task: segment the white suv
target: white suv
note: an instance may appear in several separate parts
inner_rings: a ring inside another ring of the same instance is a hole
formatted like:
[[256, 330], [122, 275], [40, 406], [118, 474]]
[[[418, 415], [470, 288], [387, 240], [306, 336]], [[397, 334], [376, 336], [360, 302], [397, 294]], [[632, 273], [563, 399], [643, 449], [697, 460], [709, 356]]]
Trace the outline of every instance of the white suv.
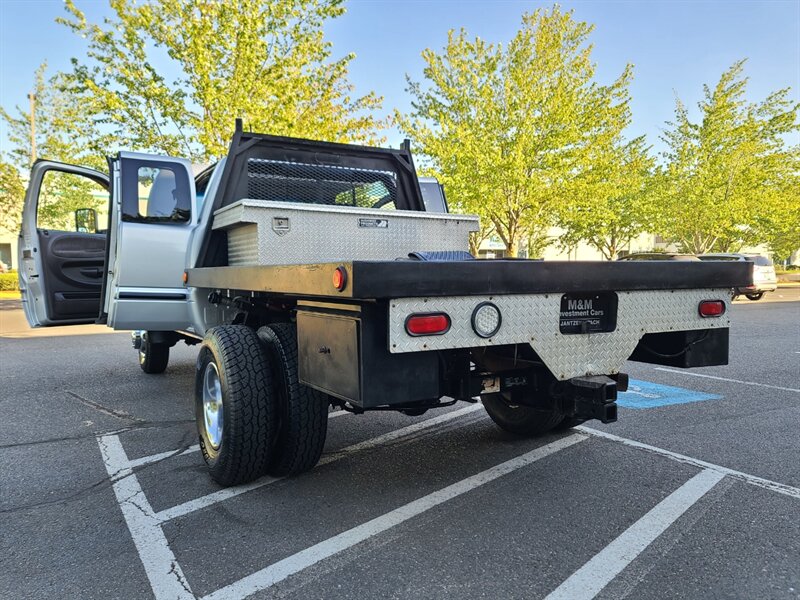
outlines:
[[777, 278], [773, 263], [769, 258], [760, 255], [750, 254], [738, 254], [734, 253], [726, 254], [721, 253], [717, 254], [710, 254], [698, 255], [699, 259], [705, 261], [719, 260], [722, 261], [749, 261], [754, 263], [753, 272], [753, 280], [751, 285], [741, 288], [734, 288], [735, 295], [745, 295], [749, 300], [756, 301], [761, 299], [765, 292], [771, 292], [777, 290]]

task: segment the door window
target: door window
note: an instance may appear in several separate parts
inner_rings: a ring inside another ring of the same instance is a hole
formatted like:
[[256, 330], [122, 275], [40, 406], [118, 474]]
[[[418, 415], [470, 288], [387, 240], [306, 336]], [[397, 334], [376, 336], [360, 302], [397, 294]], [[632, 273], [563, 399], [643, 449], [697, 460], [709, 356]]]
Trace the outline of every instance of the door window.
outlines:
[[123, 170], [122, 220], [131, 222], [162, 223], [184, 223], [191, 219], [191, 197], [188, 176], [184, 170], [156, 162], [148, 161], [127, 161]]
[[76, 215], [86, 214], [87, 209], [93, 210], [103, 224], [107, 218], [108, 200], [108, 191], [98, 183], [81, 175], [51, 169], [45, 172], [39, 192], [36, 225], [38, 229], [62, 231], [77, 231]]

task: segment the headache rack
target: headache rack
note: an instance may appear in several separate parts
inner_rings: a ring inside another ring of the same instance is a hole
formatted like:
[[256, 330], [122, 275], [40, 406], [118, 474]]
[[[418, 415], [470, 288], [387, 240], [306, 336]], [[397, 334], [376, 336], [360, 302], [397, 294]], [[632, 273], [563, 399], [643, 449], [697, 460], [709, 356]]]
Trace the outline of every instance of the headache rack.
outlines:
[[[344, 206], [363, 208], [395, 208], [399, 210], [425, 211], [408, 139], [399, 149], [381, 148], [281, 137], [242, 131], [242, 123], [237, 118], [236, 127], [222, 175], [218, 192], [214, 198], [213, 212], [244, 199]], [[197, 267], [224, 266], [227, 254], [225, 234], [208, 228], [196, 263]]]
[[371, 208], [378, 208], [389, 205], [394, 206], [397, 198], [397, 173], [393, 171], [316, 164], [250, 157], [247, 161], [247, 199], [284, 202], [304, 203]]

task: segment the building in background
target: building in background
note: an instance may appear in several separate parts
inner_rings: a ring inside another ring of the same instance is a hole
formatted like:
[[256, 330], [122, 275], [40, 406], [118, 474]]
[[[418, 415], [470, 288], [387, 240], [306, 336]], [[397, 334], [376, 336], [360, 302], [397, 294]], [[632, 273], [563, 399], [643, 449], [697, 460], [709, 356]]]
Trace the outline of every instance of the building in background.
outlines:
[[17, 247], [17, 240], [18, 232], [11, 232], [0, 226], [0, 260], [7, 268], [16, 270], [18, 268]]

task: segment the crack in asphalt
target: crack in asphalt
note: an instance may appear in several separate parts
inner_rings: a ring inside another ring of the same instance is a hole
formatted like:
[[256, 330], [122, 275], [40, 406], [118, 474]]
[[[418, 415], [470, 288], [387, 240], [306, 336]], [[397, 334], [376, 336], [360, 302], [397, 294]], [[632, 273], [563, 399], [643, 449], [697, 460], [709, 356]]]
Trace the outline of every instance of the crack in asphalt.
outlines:
[[77, 400], [86, 406], [94, 409], [101, 413], [121, 420], [132, 421], [136, 423], [145, 423], [145, 420], [130, 414], [125, 411], [112, 409], [104, 406], [103, 405], [88, 399], [74, 392], [67, 390], [66, 394]]
[[177, 567], [177, 561], [173, 560], [170, 564], [170, 571], [167, 573], [175, 576], [178, 582], [193, 598], [197, 598], [190, 588], [187, 581], [182, 577], [180, 572], [178, 572]]
[[139, 430], [167, 428], [189, 423], [194, 423], [195, 419], [182, 419], [171, 421], [146, 421], [142, 420], [138, 421], [133, 425], [107, 432], [93, 432], [85, 434], [69, 436], [22, 442], [18, 442], [7, 444], [0, 444], [0, 450], [12, 448], [26, 447], [30, 446], [97, 438], [103, 436], [116, 434]]
[[[133, 469], [125, 468], [104, 477], [67, 495], [56, 499], [17, 505], [9, 507], [0, 507], [0, 514], [8, 514], [55, 505], [63, 505], [80, 500], [98, 491], [104, 491], [111, 488], [113, 484], [135, 474], [171, 458], [185, 451], [194, 444], [187, 442], [169, 455]], [[132, 501], [133, 496], [129, 497], [122, 502], [129, 502], [144, 513], [143, 509]], [[98, 440], [102, 440], [102, 435], [99, 435]]]

